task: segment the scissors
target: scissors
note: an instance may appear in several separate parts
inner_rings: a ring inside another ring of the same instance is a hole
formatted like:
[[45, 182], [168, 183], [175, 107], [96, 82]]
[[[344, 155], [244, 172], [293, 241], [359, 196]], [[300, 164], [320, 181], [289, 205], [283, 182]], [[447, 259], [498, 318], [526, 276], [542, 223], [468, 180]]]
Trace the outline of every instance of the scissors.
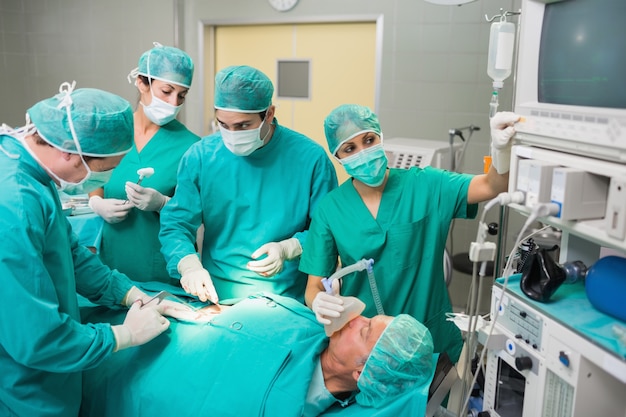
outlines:
[[189, 303], [176, 296], [172, 294], [167, 291], [161, 291], [144, 303], [142, 300], [140, 308], [142, 308], [149, 304], [155, 300], [157, 300], [157, 305], [167, 298], [171, 298], [175, 301], [182, 304], [193, 311], [197, 311], [199, 309], [193, 306]]

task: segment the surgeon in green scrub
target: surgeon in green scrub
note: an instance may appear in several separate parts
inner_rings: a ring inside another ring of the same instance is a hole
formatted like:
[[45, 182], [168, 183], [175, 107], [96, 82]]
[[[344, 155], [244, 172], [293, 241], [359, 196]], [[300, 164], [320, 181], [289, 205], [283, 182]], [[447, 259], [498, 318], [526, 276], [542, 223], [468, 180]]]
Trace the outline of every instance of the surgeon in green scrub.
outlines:
[[[274, 89], [271, 80], [258, 69], [247, 66], [230, 66], [219, 71], [215, 78], [214, 107], [219, 131], [194, 144], [182, 159], [175, 194], [161, 212], [160, 240], [170, 275], [179, 278], [184, 290], [202, 300], [232, 302], [260, 291], [291, 296], [302, 301], [308, 277], [297, 269], [312, 214], [322, 197], [338, 185], [335, 170], [323, 147], [307, 137], [278, 123], [272, 99]], [[195, 246], [197, 230], [203, 225], [202, 252], [198, 254]]]
[[[510, 154], [510, 139], [514, 133], [513, 123], [520, 117], [510, 112], [497, 113], [491, 121], [493, 164], [487, 174], [475, 175], [454, 173], [434, 168], [389, 169], [383, 146], [383, 136], [377, 116], [367, 107], [349, 104], [334, 109], [323, 122], [329, 149], [352, 178], [333, 191], [321, 202], [312, 222], [300, 265], [301, 270], [309, 275], [305, 300], [323, 323], [343, 310], [339, 298], [325, 292], [321, 280], [334, 272], [339, 258], [342, 265], [352, 265], [364, 258], [374, 260], [373, 270], [381, 306], [385, 314], [396, 315], [402, 313], [410, 314], [428, 327], [433, 337], [436, 352], [447, 352], [453, 361], [458, 360], [462, 346], [460, 330], [445, 317], [452, 309], [444, 279], [443, 256], [450, 223], [454, 218], [473, 218], [477, 213], [477, 203], [493, 198], [507, 189]], [[365, 315], [377, 314], [377, 310], [366, 270], [344, 277], [341, 295], [356, 296], [366, 303]]]
[[[149, 341], [167, 329], [170, 323], [162, 314], [172, 315], [172, 303], [156, 305], [124, 275], [107, 267], [84, 246], [80, 246], [63, 211], [58, 190], [71, 195], [86, 193], [106, 183], [113, 169], [132, 146], [133, 118], [130, 104], [120, 97], [97, 89], [74, 89], [74, 84], [62, 83], [59, 94], [36, 104], [27, 111], [26, 125], [15, 130], [3, 125], [0, 129], [0, 283], [0, 414], [4, 417], [44, 416], [77, 416], [81, 401], [82, 371], [95, 367], [117, 351]], [[82, 324], [77, 293], [93, 303], [114, 308], [131, 307], [119, 324], [113, 326], [108, 323]]]
[[[100, 251], [100, 256], [105, 264], [124, 273], [136, 281], [156, 281], [178, 285], [178, 280], [171, 279], [167, 271], [158, 236], [160, 224], [159, 211], [174, 193], [177, 169], [182, 156], [199, 138], [176, 119], [191, 86], [194, 70], [194, 65], [189, 55], [180, 49], [155, 43], [154, 47], [141, 55], [137, 67], [129, 75], [139, 92], [139, 104], [134, 113], [134, 139], [132, 148], [113, 172], [111, 179], [105, 186], [90, 194], [90, 207], [105, 220]], [[143, 168], [153, 168], [153, 174], [142, 179], [141, 184], [137, 184], [139, 179], [138, 170]]]

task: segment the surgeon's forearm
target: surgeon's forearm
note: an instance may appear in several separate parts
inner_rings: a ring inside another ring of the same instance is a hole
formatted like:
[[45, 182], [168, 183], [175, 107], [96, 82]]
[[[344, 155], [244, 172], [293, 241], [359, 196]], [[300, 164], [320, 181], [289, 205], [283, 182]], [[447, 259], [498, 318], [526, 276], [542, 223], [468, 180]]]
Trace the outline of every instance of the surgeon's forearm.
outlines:
[[305, 302], [308, 307], [311, 308], [313, 301], [315, 297], [319, 292], [324, 291], [324, 288], [322, 282], [322, 277], [319, 276], [309, 275], [307, 285], [305, 292]]

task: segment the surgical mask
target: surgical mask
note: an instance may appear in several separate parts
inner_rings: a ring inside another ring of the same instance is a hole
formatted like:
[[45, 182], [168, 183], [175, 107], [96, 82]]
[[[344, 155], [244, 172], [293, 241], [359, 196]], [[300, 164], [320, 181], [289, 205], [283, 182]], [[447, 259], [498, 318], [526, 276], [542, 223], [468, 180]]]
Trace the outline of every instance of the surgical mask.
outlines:
[[58, 189], [69, 195], [87, 194], [107, 184], [111, 177], [114, 169], [98, 172], [92, 171], [83, 159], [84, 166], [87, 168], [88, 174], [84, 179], [77, 183], [68, 182], [60, 178], [50, 171], [49, 171], [59, 182]]
[[59, 105], [59, 108], [65, 107], [67, 114], [67, 118], [70, 130], [77, 152], [83, 164], [87, 171], [87, 175], [80, 181], [76, 183], [67, 181], [61, 178], [43, 163], [25, 142], [25, 137], [36, 132], [36, 128], [30, 121], [28, 114], [26, 116], [27, 125], [16, 131], [17, 135], [15, 136], [28, 152], [52, 177], [58, 181], [57, 189], [69, 195], [86, 194], [104, 186], [109, 180], [114, 169], [100, 172], [96, 172], [92, 171], [84, 159], [81, 147], [74, 128], [71, 115], [71, 95], [75, 84], [70, 85], [68, 84], [64, 90], [62, 85], [60, 91], [66, 93], [66, 95]]
[[381, 185], [384, 180], [388, 161], [382, 144], [378, 144], [365, 149], [356, 154], [346, 158], [338, 160], [344, 167], [348, 175], [357, 179], [370, 187], [376, 187]]
[[[174, 106], [156, 97], [153, 92], [151, 82], [152, 77], [150, 73], [150, 53], [147, 59], [148, 79], [152, 100], [148, 106], [140, 102], [143, 108], [145, 114], [148, 119], [159, 126], [163, 126], [176, 118], [180, 110], [182, 105]], [[134, 76], [137, 76], [135, 72]], [[131, 74], [133, 75], [134, 70]]]
[[182, 105], [178, 106], [174, 106], [156, 97], [153, 93], [151, 88], [152, 101], [148, 106], [141, 103], [143, 107], [144, 113], [148, 119], [159, 126], [163, 126], [176, 118], [180, 110]]
[[220, 130], [224, 144], [232, 153], [238, 156], [248, 156], [264, 145], [264, 142], [271, 129], [269, 129], [264, 138], [260, 138], [260, 132], [264, 122], [264, 120], [258, 128], [246, 130], [233, 131], [223, 128], [220, 124]]
[[61, 178], [49, 168], [45, 166], [37, 156], [25, 142], [25, 137], [36, 132], [36, 130], [32, 124], [29, 124], [20, 130], [14, 131], [15, 137], [35, 160], [55, 179], [58, 181], [57, 189], [69, 195], [73, 195], [86, 194], [104, 186], [110, 180], [113, 169], [105, 171], [97, 172], [91, 170], [81, 154], [79, 154], [81, 160], [87, 171], [87, 175], [80, 181], [76, 183], [69, 182]]

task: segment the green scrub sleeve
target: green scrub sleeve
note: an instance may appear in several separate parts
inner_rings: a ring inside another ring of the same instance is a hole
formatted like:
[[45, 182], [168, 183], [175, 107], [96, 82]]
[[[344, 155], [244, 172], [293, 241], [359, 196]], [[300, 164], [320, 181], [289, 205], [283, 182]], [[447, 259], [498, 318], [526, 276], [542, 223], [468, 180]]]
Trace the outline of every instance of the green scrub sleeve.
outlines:
[[121, 307], [121, 303], [124, 297], [134, 284], [127, 276], [121, 273], [116, 270], [112, 270], [107, 266], [102, 263], [98, 256], [94, 254], [85, 247], [78, 244], [78, 236], [72, 232], [71, 235], [71, 245], [75, 271], [77, 293], [85, 297], [95, 304], [111, 307]]
[[316, 211], [316, 214], [311, 223], [306, 241], [303, 247], [303, 253], [300, 261], [299, 270], [304, 273], [317, 276], [326, 277], [330, 276], [336, 269], [338, 253], [333, 234], [330, 229], [324, 212], [321, 208]]
[[177, 177], [177, 185], [175, 193], [171, 200], [163, 208], [160, 213], [161, 228], [159, 234], [159, 238], [162, 246], [161, 251], [167, 263], [167, 270], [171, 277], [181, 278], [177, 268], [179, 262], [183, 257], [196, 252], [195, 244], [198, 230], [202, 223], [202, 198], [198, 187], [199, 181], [198, 173], [203, 170], [199, 143], [189, 149], [183, 157], [179, 166]]

